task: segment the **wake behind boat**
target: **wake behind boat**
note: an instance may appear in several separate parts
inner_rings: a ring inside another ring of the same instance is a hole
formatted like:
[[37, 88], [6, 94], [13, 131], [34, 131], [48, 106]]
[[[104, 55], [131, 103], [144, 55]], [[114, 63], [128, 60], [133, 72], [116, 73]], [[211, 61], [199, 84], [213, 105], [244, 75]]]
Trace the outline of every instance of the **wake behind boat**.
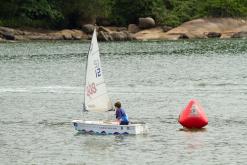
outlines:
[[[97, 41], [96, 30], [94, 30], [89, 50], [88, 55], [86, 70], [85, 84], [84, 97], [84, 111], [92, 111], [101, 113], [113, 110], [114, 109], [110, 98], [108, 95], [105, 82], [103, 76], [100, 58], [98, 43]], [[76, 130], [82, 132], [105, 134], [143, 134], [147, 133], [147, 125], [144, 123], [131, 123], [131, 122], [127, 125], [119, 125], [119, 123], [114, 121], [96, 121], [76, 120], [72, 120], [73, 124]]]

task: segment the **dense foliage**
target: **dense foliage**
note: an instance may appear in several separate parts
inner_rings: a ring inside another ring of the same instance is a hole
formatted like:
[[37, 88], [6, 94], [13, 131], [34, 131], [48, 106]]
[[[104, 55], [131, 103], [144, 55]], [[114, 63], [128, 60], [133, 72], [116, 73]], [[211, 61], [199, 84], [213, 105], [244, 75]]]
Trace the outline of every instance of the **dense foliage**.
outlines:
[[163, 24], [172, 26], [176, 26], [186, 21], [201, 17], [247, 17], [247, 0], [169, 0], [0, 0], [0, 26], [21, 27], [31, 27], [54, 28], [79, 28], [86, 23], [95, 23], [96, 18], [107, 20], [112, 24], [121, 26], [125, 26], [131, 23], [138, 23], [138, 17], [152, 16], [158, 24]]

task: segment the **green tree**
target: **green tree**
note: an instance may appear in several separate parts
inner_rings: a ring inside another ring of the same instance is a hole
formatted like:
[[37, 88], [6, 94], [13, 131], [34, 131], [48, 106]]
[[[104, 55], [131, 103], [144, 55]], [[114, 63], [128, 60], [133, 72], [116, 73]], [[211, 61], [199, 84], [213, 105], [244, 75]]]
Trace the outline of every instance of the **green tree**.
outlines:
[[73, 28], [80, 28], [82, 24], [89, 23], [95, 23], [95, 18], [99, 17], [108, 18], [116, 25], [125, 26], [131, 23], [137, 23], [139, 17], [145, 17], [149, 16], [155, 19], [158, 24], [164, 24], [174, 26], [176, 26], [186, 21], [201, 17], [247, 17], [247, 0], [203, 0], [205, 1], [197, 0], [0, 0], [0, 26], [22, 27], [24, 26], [50, 28], [62, 28], [66, 27]]
[[8, 0], [3, 0], [2, 5], [2, 7], [0, 7], [0, 17], [2, 21], [6, 24], [10, 26], [26, 26], [43, 27], [47, 27], [54, 26], [62, 19], [62, 15], [61, 14], [55, 7], [54, 2], [55, 0], [51, 1], [45, 0], [19, 0], [13, 1], [15, 0], [6, 1]]
[[82, 24], [89, 23], [95, 23], [95, 20], [97, 16], [103, 16], [107, 17], [107, 16], [109, 13], [110, 0], [69, 0], [71, 1], [65, 0], [59, 0], [57, 1], [58, 7], [59, 5], [62, 13], [63, 13], [64, 17], [64, 23], [65, 27], [76, 28], [81, 27]]
[[205, 15], [202, 11], [202, 8], [204, 8], [205, 3], [199, 0], [186, 0], [182, 1], [178, 0], [173, 0], [172, 2], [171, 0], [168, 6], [168, 11], [164, 17], [163, 21], [165, 25], [166, 24], [172, 26], [177, 26], [184, 22], [189, 21], [189, 20], [201, 17]]
[[112, 10], [111, 17], [113, 21], [116, 25], [126, 25], [130, 23], [137, 23], [139, 17], [145, 17], [150, 16], [152, 17], [159, 23], [162, 19], [164, 15], [165, 8], [164, 4], [162, 0], [116, 0], [112, 0]]
[[245, 0], [206, 0], [206, 5], [204, 11], [205, 11], [207, 16], [220, 17], [246, 17], [247, 15], [247, 1]]

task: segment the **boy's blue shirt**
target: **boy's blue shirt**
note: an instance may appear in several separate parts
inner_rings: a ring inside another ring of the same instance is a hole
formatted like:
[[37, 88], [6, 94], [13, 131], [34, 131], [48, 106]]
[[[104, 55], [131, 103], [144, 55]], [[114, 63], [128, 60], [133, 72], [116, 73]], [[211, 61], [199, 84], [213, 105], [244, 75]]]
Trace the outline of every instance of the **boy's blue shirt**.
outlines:
[[128, 117], [124, 110], [125, 109], [120, 108], [116, 110], [116, 118], [119, 120], [123, 121], [128, 122]]

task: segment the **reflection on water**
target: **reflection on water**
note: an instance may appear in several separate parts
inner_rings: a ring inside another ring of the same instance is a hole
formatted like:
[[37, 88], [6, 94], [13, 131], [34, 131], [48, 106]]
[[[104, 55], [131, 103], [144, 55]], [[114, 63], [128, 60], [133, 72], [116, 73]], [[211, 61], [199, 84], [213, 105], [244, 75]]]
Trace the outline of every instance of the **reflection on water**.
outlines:
[[190, 129], [183, 127], [184, 128], [180, 128], [179, 131], [189, 132], [193, 133], [194, 132], [204, 132], [208, 129], [205, 128], [203, 128], [197, 129], [199, 128], [194, 128]]
[[[75, 132], [71, 120], [81, 118], [81, 113], [83, 100], [85, 65], [86, 55], [88, 51], [89, 42], [39, 42], [5, 43], [0, 44], [0, 141], [0, 161], [4, 164], [151, 164], [245, 164], [247, 144], [246, 140], [247, 132], [246, 125], [247, 117], [246, 113], [247, 101], [247, 40], [188, 40], [184, 41], [148, 42], [121, 42], [99, 43], [105, 79], [109, 93], [113, 100], [121, 99], [123, 106], [126, 110], [131, 121], [146, 122], [149, 127], [149, 134], [134, 136], [112, 136], [83, 134]], [[184, 130], [177, 121], [178, 116], [191, 98], [197, 98], [202, 105], [209, 120], [209, 124], [205, 129], [197, 130]], [[86, 113], [84, 117], [91, 120], [107, 118], [107, 114]], [[114, 117], [112, 112], [109, 117]]]

